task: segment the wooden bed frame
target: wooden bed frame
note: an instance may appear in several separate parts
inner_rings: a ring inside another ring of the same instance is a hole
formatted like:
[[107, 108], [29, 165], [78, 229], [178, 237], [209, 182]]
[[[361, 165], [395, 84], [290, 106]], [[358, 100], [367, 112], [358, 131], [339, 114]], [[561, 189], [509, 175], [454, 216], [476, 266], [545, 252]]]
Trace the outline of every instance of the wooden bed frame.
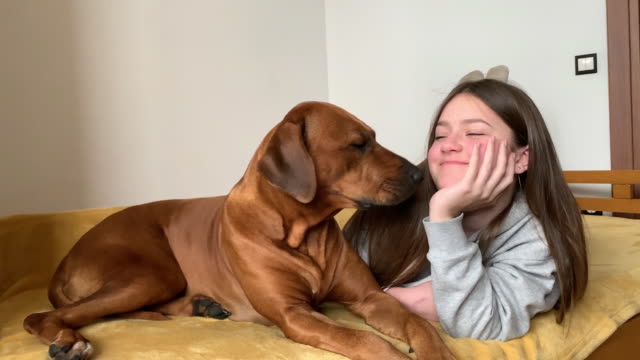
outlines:
[[640, 184], [640, 170], [603, 170], [599, 171], [564, 171], [565, 180], [569, 183], [584, 184], [612, 184], [611, 198], [579, 197], [576, 198], [581, 209], [585, 210], [608, 211], [616, 213], [625, 213], [640, 214], [640, 198], [634, 197], [634, 185]]
[[[571, 184], [612, 184], [611, 198], [581, 197], [575, 197], [582, 210], [605, 211], [613, 212], [613, 216], [621, 216], [628, 217], [626, 214], [640, 214], [640, 191], [635, 192], [639, 196], [634, 196], [634, 187], [638, 188], [640, 181], [640, 170], [605, 170], [601, 171], [564, 171], [565, 180]], [[586, 360], [606, 360], [613, 359], [620, 360], [637, 358], [637, 348], [640, 337], [640, 315], [636, 315], [621, 326], [601, 345], [589, 356]], [[638, 215], [634, 215], [633, 218], [639, 218]]]

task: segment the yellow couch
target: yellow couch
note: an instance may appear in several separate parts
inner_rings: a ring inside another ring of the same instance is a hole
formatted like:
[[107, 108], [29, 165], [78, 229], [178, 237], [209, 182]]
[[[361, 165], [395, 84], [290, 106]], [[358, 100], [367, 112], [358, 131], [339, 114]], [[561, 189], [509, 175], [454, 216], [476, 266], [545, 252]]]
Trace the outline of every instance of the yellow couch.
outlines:
[[[533, 320], [531, 331], [521, 338], [505, 342], [455, 339], [443, 334], [443, 338], [459, 359], [584, 359], [626, 321], [640, 312], [640, 221], [607, 217], [586, 216], [588, 236], [591, 278], [585, 298], [560, 326], [554, 322], [554, 312], [539, 315]], [[0, 360], [46, 359], [47, 347], [22, 329], [22, 321], [27, 314], [51, 309], [46, 294], [47, 283], [60, 260], [79, 237], [103, 218], [120, 209], [110, 208], [48, 214], [22, 215], [0, 218]], [[344, 357], [290, 341], [276, 328], [247, 323], [191, 317], [180, 317], [170, 321], [108, 320], [84, 327], [80, 332], [95, 345], [95, 359], [300, 359], [304, 360], [325, 359], [344, 359]], [[369, 329], [360, 319], [352, 315], [336, 304], [325, 304], [322, 311], [346, 326]], [[351, 213], [347, 211], [338, 215], [339, 222], [344, 223]], [[407, 344], [393, 341], [400, 348], [407, 351]]]

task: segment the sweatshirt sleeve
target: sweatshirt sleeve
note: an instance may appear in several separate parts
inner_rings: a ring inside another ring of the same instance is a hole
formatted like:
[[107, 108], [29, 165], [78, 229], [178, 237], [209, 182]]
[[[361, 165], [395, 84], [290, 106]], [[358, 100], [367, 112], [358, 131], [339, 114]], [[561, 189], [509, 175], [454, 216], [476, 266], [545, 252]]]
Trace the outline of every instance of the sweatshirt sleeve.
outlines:
[[463, 214], [458, 217], [444, 222], [431, 223], [428, 218], [423, 220], [430, 247], [427, 257], [431, 264], [433, 295], [437, 312], [444, 330], [453, 337], [470, 337], [482, 340], [499, 340], [504, 341], [524, 335], [529, 329], [531, 319], [536, 313], [547, 310], [557, 299], [559, 292], [555, 288], [555, 265], [543, 237], [531, 223], [531, 218], [522, 220], [530, 224], [520, 224], [518, 231], [507, 236], [518, 236], [514, 241], [502, 242], [504, 248], [483, 264], [482, 255], [477, 244], [466, 237], [462, 227]]

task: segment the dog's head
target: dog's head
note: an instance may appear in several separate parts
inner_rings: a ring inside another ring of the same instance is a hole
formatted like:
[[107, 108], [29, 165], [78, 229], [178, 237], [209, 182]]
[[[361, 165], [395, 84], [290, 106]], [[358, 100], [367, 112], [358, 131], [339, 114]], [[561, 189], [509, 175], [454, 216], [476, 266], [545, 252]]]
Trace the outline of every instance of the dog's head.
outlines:
[[394, 205], [406, 199], [413, 193], [423, 177], [422, 171], [403, 158], [379, 145], [376, 141], [374, 131], [357, 118], [343, 109], [331, 104], [320, 102], [305, 102], [294, 107], [274, 129], [257, 164], [258, 171], [273, 185], [304, 204], [315, 202], [324, 206], [328, 205], [337, 208], [355, 207], [364, 208], [374, 205]]

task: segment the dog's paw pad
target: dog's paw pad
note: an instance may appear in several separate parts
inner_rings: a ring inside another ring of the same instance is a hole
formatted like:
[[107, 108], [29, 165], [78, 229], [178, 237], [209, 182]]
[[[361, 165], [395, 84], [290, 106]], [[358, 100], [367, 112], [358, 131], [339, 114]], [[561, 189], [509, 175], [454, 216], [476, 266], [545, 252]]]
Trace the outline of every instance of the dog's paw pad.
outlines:
[[61, 345], [51, 344], [49, 348], [49, 355], [52, 359], [59, 360], [85, 360], [89, 358], [93, 351], [93, 349], [90, 343], [85, 341], [79, 341], [72, 345], [70, 344]]
[[229, 311], [225, 309], [218, 303], [210, 299], [194, 299], [192, 304], [193, 306], [192, 315], [218, 319], [220, 320], [225, 319], [231, 315]]
[[204, 316], [204, 314], [207, 308], [211, 303], [211, 301], [207, 299], [193, 299], [192, 302], [192, 316]]
[[52, 358], [56, 358], [57, 354], [61, 354], [65, 355], [67, 351], [71, 348], [72, 344], [59, 345], [55, 344], [51, 344], [49, 348], [49, 356]]
[[207, 309], [206, 317], [209, 317], [222, 320], [223, 319], [225, 319], [231, 315], [231, 313], [225, 309], [219, 304], [215, 303], [211, 304]]
[[201, 299], [197, 300], [199, 306], [204, 307], [204, 308], [208, 307], [214, 303], [211, 299], [205, 298], [203, 299]]

